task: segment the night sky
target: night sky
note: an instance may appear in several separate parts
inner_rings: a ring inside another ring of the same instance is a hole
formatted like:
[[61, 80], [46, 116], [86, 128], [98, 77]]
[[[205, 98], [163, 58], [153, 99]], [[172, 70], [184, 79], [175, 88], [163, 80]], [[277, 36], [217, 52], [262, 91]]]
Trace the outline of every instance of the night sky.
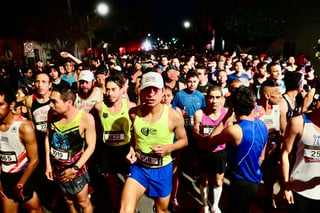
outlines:
[[[183, 29], [183, 21], [199, 18], [201, 12], [200, 1], [190, 0], [163, 0], [159, 1], [151, 0], [109, 0], [104, 2], [108, 3], [110, 9], [110, 13], [105, 19], [106, 22], [110, 21], [122, 24], [122, 23], [139, 26], [139, 31], [152, 32], [153, 34], [165, 36], [171, 36]], [[19, 26], [22, 21], [27, 19], [30, 17], [35, 17], [41, 19], [42, 16], [48, 13], [50, 5], [59, 4], [63, 7], [68, 8], [68, 0], [33, 0], [29, 1], [15, 0], [3, 2], [0, 8], [0, 16], [2, 24], [2, 28], [0, 34], [10, 34], [10, 31], [18, 31], [17, 26]], [[92, 12], [98, 0], [69, 0], [73, 12], [84, 14]]]

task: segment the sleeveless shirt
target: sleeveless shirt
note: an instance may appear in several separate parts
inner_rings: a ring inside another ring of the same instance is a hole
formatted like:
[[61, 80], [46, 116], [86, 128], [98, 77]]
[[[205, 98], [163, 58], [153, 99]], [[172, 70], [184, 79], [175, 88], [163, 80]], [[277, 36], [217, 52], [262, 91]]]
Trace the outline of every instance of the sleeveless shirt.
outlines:
[[121, 110], [117, 114], [113, 114], [109, 111], [107, 106], [103, 103], [102, 107], [102, 111], [100, 119], [101, 120], [101, 124], [103, 128], [103, 139], [104, 143], [110, 146], [119, 146], [127, 144], [130, 142], [131, 136], [130, 130], [131, 126], [131, 121], [129, 117], [128, 111], [127, 102], [126, 98], [122, 98], [122, 105]]
[[290, 103], [288, 99], [287, 100], [286, 96], [283, 95], [283, 97], [285, 100], [287, 104], [288, 108], [287, 115], [286, 114], [287, 120], [288, 120], [293, 117], [297, 116], [299, 114], [299, 110], [296, 103], [295, 102], [295, 107], [294, 109], [292, 108]]
[[47, 128], [48, 112], [50, 109], [50, 105], [49, 107], [50, 101], [50, 100], [47, 101], [43, 103], [39, 103], [37, 99], [35, 94], [34, 93], [32, 98], [33, 100], [31, 107], [31, 112], [32, 116], [36, 131], [39, 132], [46, 134]]
[[[55, 178], [60, 179], [60, 173], [65, 169], [73, 167], [77, 162], [83, 153], [83, 149], [85, 145], [85, 138], [82, 137], [80, 133], [80, 124], [82, 116], [84, 111], [80, 109], [76, 116], [70, 123], [66, 124], [60, 124], [58, 120], [58, 122], [51, 123], [49, 133], [50, 149], [51, 161], [53, 168], [53, 174]], [[86, 164], [78, 171], [75, 178], [79, 177], [86, 172]]]
[[164, 166], [168, 164], [172, 161], [171, 154], [167, 153], [164, 157], [159, 157], [153, 154], [150, 146], [158, 144], [173, 144], [174, 133], [170, 131], [168, 127], [169, 113], [169, 106], [164, 105], [163, 111], [160, 119], [153, 123], [149, 123], [144, 120], [141, 116], [139, 112], [141, 112], [141, 106], [138, 110], [138, 113], [135, 118], [133, 124], [136, 148], [136, 152], [138, 160], [140, 163], [147, 167], [160, 167]]
[[10, 173], [16, 173], [23, 170], [27, 165], [29, 161], [27, 156], [27, 152], [25, 146], [22, 142], [19, 137], [19, 130], [20, 126], [24, 120], [22, 116], [19, 116], [13, 123], [7, 131], [5, 132], [0, 131], [0, 153], [1, 167], [3, 172]]
[[316, 200], [320, 200], [320, 186], [319, 181], [314, 181], [319, 177], [320, 165], [320, 132], [316, 129], [315, 129], [314, 125], [309, 118], [308, 114], [303, 114], [304, 124], [304, 128], [302, 136], [300, 142], [297, 143], [296, 161], [291, 173], [290, 179], [292, 190], [305, 197]]
[[94, 87], [94, 91], [93, 89], [94, 94], [93, 96], [87, 99], [83, 99], [77, 94], [76, 93], [75, 107], [79, 109], [83, 109], [84, 111], [89, 112], [96, 103], [101, 101], [101, 89], [96, 87]]
[[[202, 118], [199, 128], [200, 126], [200, 134], [205, 136], [209, 136], [211, 133], [216, 127], [224, 117], [226, 113], [226, 108], [222, 107], [221, 109], [221, 113], [219, 117], [215, 120], [214, 120], [208, 115], [203, 112]], [[216, 149], [212, 151], [215, 152], [225, 149], [226, 144], [222, 144], [215, 148]]]
[[262, 178], [262, 172], [261, 174], [259, 159], [267, 141], [268, 137], [268, 133], [266, 125], [259, 119], [255, 118], [254, 121], [246, 120], [242, 120], [237, 124], [241, 127], [243, 134], [242, 140], [238, 146], [233, 146], [231, 143], [227, 144], [228, 154], [228, 166], [231, 170], [234, 178], [248, 181], [254, 183], [259, 184]]

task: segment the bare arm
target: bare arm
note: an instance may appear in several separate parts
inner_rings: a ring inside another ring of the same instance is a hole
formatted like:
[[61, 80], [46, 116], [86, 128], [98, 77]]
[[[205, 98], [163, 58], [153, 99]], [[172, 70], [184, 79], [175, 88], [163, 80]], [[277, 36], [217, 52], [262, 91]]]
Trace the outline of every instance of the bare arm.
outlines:
[[199, 143], [203, 142], [207, 142], [206, 141], [208, 137], [204, 136], [200, 134], [200, 124], [202, 120], [203, 115], [203, 111], [201, 110], [199, 110], [195, 112], [194, 117], [193, 135], [194, 139], [196, 139]]
[[29, 178], [36, 168], [39, 162], [38, 151], [37, 143], [36, 139], [35, 130], [33, 125], [31, 121], [24, 121], [20, 127], [19, 129], [20, 137], [24, 144], [27, 152], [28, 160], [29, 158], [29, 163], [24, 173], [18, 182], [20, 184], [25, 185], [25, 184]]
[[288, 107], [286, 101], [282, 98], [280, 101], [279, 105], [280, 111], [280, 129], [283, 135], [285, 132], [285, 131], [287, 123], [287, 117]]
[[102, 108], [103, 102], [100, 102], [96, 103], [90, 111], [90, 115], [91, 113], [93, 117], [95, 122], [96, 132], [97, 141], [103, 140], [102, 139], [103, 133], [103, 129], [101, 124], [101, 120], [100, 120]]
[[212, 151], [217, 147], [215, 146], [221, 145], [228, 142], [235, 146], [239, 145], [242, 139], [243, 135], [241, 128], [239, 125], [233, 125], [223, 129], [223, 131], [219, 134], [217, 134], [208, 140], [207, 144], [208, 148], [206, 148], [210, 151]]
[[[129, 152], [126, 157], [127, 161], [132, 164], [136, 162], [137, 159], [135, 151], [135, 138], [133, 129], [131, 126], [131, 140], [130, 142], [131, 144]], [[138, 107], [135, 107], [129, 110], [129, 116], [132, 124], [133, 126], [133, 122], [134, 122]]]
[[[45, 148], [46, 164], [46, 169], [45, 174], [47, 178], [47, 179], [52, 180], [53, 180], [52, 166], [51, 164], [50, 157], [50, 153], [49, 136], [49, 132], [47, 129], [47, 133], [45, 139]], [[49, 127], [49, 122], [48, 125]]]
[[169, 129], [173, 130], [174, 131], [177, 138], [177, 141], [174, 143], [169, 145], [159, 144], [154, 145], [150, 147], [154, 153], [160, 156], [164, 156], [165, 154], [173, 152], [173, 151], [181, 149], [188, 145], [188, 141], [186, 133], [184, 126], [184, 120], [181, 114], [175, 110], [171, 108], [169, 110]]
[[290, 119], [285, 132], [281, 158], [282, 164], [282, 168], [283, 186], [285, 194], [285, 197], [289, 204], [294, 203], [293, 198], [291, 190], [289, 184], [289, 170], [290, 166], [289, 159], [289, 154], [291, 153], [292, 149], [294, 143], [299, 140], [302, 134], [303, 128], [303, 121], [302, 116], [298, 116], [291, 119]]
[[28, 115], [28, 119], [30, 120], [34, 120], [32, 118], [31, 108], [32, 104], [32, 95], [30, 95], [26, 100], [26, 106]]
[[312, 104], [313, 99], [315, 92], [315, 88], [312, 88], [306, 95], [303, 100], [302, 111], [302, 113], [308, 111], [309, 106]]
[[77, 58], [71, 54], [67, 52], [62, 52], [60, 53], [61, 57], [65, 58], [69, 58], [75, 62], [76, 64], [80, 64], [83, 62], [78, 58]]
[[86, 144], [87, 146], [85, 150], [76, 164], [80, 169], [88, 160], [94, 151], [96, 143], [96, 139], [95, 124], [93, 116], [91, 114], [87, 113], [84, 112], [81, 123], [84, 125], [84, 131]]

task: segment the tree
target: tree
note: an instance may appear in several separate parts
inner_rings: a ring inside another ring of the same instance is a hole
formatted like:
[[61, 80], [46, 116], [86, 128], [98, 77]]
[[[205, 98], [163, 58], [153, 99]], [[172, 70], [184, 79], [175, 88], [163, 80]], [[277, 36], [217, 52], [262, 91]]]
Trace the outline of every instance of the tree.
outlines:
[[279, 13], [275, 5], [276, 4], [264, 3], [260, 1], [258, 1], [248, 4], [244, 4], [240, 7], [233, 9], [230, 14], [225, 15], [221, 22], [220, 28], [223, 38], [234, 44], [238, 48], [240, 52], [247, 52], [253, 49], [258, 46], [265, 46], [269, 44], [281, 36], [284, 32], [286, 28], [287, 24], [286, 18], [284, 17], [283, 13]]

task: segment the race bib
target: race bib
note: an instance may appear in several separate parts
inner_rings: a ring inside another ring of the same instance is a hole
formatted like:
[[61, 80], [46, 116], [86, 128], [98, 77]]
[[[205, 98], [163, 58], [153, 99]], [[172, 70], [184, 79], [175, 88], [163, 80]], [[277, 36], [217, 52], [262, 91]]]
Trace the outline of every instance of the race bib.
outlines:
[[125, 137], [124, 132], [122, 131], [106, 131], [104, 135], [105, 137], [105, 141], [108, 142], [120, 142], [124, 141]]
[[149, 166], [162, 166], [162, 157], [160, 157], [152, 155], [148, 155], [141, 152], [136, 152], [137, 157], [139, 161], [140, 161], [144, 164], [148, 165]]
[[212, 132], [216, 127], [217, 126], [205, 126], [204, 124], [203, 129], [203, 134], [206, 135], [210, 135]]
[[53, 157], [54, 158], [57, 160], [62, 160], [66, 161], [71, 159], [71, 151], [62, 150], [53, 148], [52, 146], [50, 151], [51, 153], [51, 154]]
[[17, 157], [15, 152], [0, 152], [0, 158], [2, 163], [6, 164], [10, 164], [17, 163]]
[[45, 120], [44, 122], [40, 122], [36, 124], [36, 130], [43, 132], [46, 132], [47, 128], [47, 123]]
[[305, 159], [307, 159], [309, 161], [316, 162], [320, 162], [320, 146], [305, 145], [304, 150], [304, 155]]

